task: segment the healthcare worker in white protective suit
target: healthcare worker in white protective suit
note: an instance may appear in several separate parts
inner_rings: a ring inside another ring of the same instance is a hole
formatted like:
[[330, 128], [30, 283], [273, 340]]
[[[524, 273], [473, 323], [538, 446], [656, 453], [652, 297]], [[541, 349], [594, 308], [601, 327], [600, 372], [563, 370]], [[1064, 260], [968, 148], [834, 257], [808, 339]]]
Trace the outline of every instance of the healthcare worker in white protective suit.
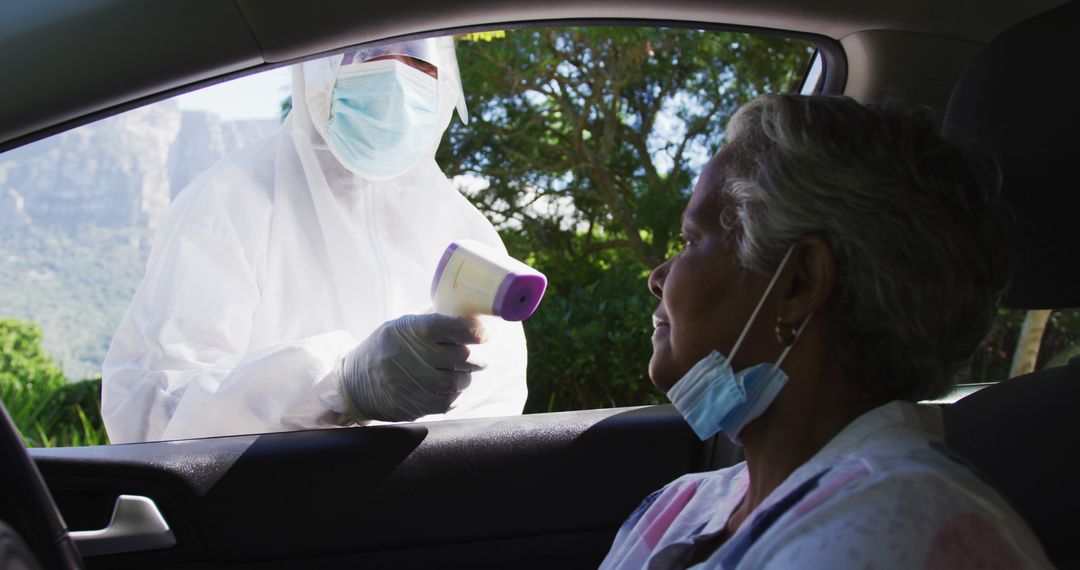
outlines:
[[526, 397], [526, 346], [521, 325], [492, 318], [449, 317], [430, 313], [430, 283], [441, 255], [451, 240], [473, 239], [506, 251], [493, 226], [448, 181], [434, 161], [435, 150], [455, 108], [464, 122], [467, 118], [452, 38], [435, 38], [365, 49], [300, 64], [293, 68], [293, 108], [277, 134], [227, 157], [197, 178], [177, 197], [155, 237], [146, 272], [114, 338], [103, 366], [102, 415], [113, 443], [291, 430], [359, 423], [521, 414]]

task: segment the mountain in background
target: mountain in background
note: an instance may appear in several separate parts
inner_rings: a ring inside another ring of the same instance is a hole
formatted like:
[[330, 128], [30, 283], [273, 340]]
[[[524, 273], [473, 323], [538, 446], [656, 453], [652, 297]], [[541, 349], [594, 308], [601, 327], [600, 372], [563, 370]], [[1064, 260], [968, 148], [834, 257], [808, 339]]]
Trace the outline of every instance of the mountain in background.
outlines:
[[143, 272], [151, 238], [172, 199], [194, 178], [226, 154], [275, 131], [277, 120], [222, 121], [212, 113], [180, 110], [175, 101], [165, 101], [91, 124], [0, 154], [0, 314], [40, 324], [44, 333], [44, 347], [61, 365], [69, 379], [96, 376], [112, 336]]

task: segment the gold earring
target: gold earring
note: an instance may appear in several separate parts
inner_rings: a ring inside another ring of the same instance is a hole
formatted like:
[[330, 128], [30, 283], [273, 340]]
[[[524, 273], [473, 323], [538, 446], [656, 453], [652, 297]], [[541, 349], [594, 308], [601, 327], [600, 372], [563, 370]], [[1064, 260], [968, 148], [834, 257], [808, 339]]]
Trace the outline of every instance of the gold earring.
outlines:
[[[795, 342], [797, 334], [795, 326], [785, 325], [782, 321], [778, 320], [774, 331], [779, 344], [786, 347], [791, 345]], [[785, 336], [783, 327], [787, 327], [787, 333]]]

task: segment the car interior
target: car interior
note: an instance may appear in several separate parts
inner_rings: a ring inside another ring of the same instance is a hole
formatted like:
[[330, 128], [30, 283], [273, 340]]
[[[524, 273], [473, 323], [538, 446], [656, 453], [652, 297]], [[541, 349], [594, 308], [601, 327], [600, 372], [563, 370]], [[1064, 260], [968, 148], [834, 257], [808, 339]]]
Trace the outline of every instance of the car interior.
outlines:
[[[682, 474], [733, 465], [742, 454], [722, 435], [701, 443], [670, 404], [426, 423], [117, 445], [27, 450], [6, 411], [0, 419], [0, 566], [56, 568], [502, 568], [597, 567], [621, 523], [646, 495]], [[392, 3], [176, 0], [42, 3], [20, 0], [0, 3], [0, 49], [9, 56], [0, 61], [7, 88], [0, 92], [0, 153], [66, 130], [199, 87], [389, 38], [523, 27], [557, 22], [581, 24], [689, 25], [766, 31], [812, 37], [824, 59], [824, 76], [817, 89], [871, 103], [893, 93], [935, 109], [946, 131], [974, 138], [997, 152], [1005, 195], [1018, 213], [1017, 265], [1003, 304], [1022, 309], [1080, 307], [1078, 265], [1070, 254], [1080, 166], [1079, 113], [1073, 102], [1075, 38], [1080, 37], [1080, 5], [1075, 1], [988, 2], [893, 0], [875, 3], [735, 0], [609, 3], [599, 0], [535, 3], [522, 0]], [[1080, 506], [1070, 484], [1071, 449], [1079, 449], [1080, 423], [1073, 414], [1080, 394], [1080, 358], [1067, 364], [1000, 382], [945, 406], [946, 441], [1009, 499], [1041, 541], [1051, 560], [1061, 568], [1080, 567], [1080, 557], [1069, 541], [1079, 531]]]

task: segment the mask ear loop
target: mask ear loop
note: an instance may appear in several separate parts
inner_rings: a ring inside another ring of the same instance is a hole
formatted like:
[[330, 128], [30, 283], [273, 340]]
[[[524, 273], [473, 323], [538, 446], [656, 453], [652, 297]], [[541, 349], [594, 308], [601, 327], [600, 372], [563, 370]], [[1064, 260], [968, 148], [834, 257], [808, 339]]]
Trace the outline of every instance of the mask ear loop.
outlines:
[[[743, 329], [729, 354], [728, 359], [729, 362], [734, 359], [735, 355], [745, 338], [751, 326], [786, 265], [794, 250], [795, 242], [788, 249], [777, 268], [769, 283]], [[796, 340], [803, 329], [800, 327], [796, 334]], [[781, 359], [786, 356], [787, 350], [781, 355]]]

